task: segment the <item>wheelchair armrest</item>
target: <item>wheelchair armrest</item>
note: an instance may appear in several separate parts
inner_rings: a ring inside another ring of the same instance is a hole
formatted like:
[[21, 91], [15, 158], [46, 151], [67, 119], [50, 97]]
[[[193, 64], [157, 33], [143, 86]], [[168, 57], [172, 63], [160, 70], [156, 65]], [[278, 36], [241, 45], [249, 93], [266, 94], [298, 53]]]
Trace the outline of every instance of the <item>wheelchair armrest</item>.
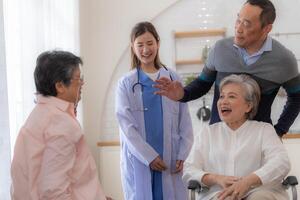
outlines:
[[282, 183], [282, 185], [287, 186], [289, 185], [292, 186], [298, 185], [298, 182], [296, 177], [294, 176], [289, 176], [287, 177], [286, 177]]
[[298, 182], [296, 177], [294, 176], [290, 176], [286, 177], [282, 183], [282, 184], [285, 189], [291, 188], [292, 195], [292, 199], [295, 200], [297, 200], [297, 194], [296, 185], [298, 185]]
[[190, 180], [188, 183], [188, 188], [189, 190], [194, 191], [198, 193], [203, 192], [207, 192], [209, 189], [210, 188], [206, 186], [202, 186], [197, 180]]
[[199, 182], [196, 180], [190, 180], [188, 183], [188, 189], [193, 190], [201, 191], [199, 190], [201, 190], [201, 186]]
[[190, 180], [188, 183], [188, 188], [190, 191], [190, 198], [191, 200], [195, 200], [196, 198], [196, 193], [200, 194], [199, 193], [201, 192], [201, 188], [202, 188], [200, 184], [197, 180]]

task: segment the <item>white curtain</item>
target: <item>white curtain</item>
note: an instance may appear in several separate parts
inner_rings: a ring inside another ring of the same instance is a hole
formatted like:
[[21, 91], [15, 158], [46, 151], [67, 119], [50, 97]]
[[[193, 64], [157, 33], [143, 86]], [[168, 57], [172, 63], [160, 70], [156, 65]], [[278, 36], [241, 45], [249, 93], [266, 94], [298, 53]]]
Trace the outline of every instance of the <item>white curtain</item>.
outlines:
[[[6, 147], [13, 152], [16, 137], [20, 128], [31, 111], [34, 106], [35, 92], [33, 73], [37, 56], [43, 51], [56, 49], [61, 50], [67, 50], [79, 55], [79, 15], [78, 0], [3, 0], [4, 25], [7, 80], [8, 95], [9, 125], [10, 146]], [[7, 200], [9, 191], [4, 185], [0, 185], [1, 194], [0, 199]], [[0, 166], [5, 162], [0, 159]], [[2, 191], [4, 187], [6, 194]], [[7, 182], [3, 184], [10, 185]]]
[[4, 32], [3, 27], [3, 13], [2, 0], [0, 0], [0, 199], [3, 200], [9, 199], [9, 195], [7, 192], [9, 189], [9, 185], [10, 179], [9, 175], [10, 163], [10, 140], [9, 136], [8, 105], [7, 84], [5, 58]]

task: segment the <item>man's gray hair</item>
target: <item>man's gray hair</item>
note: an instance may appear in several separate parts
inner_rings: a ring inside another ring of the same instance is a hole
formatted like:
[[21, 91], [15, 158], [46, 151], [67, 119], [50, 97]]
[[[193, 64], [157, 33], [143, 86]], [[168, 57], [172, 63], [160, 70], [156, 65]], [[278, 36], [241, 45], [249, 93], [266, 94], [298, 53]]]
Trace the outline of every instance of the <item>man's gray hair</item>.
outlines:
[[252, 109], [251, 110], [247, 115], [246, 117], [249, 119], [253, 119], [255, 116], [257, 112], [260, 99], [260, 88], [256, 81], [253, 79], [248, 75], [243, 74], [239, 75], [233, 74], [224, 78], [221, 82], [219, 88], [220, 92], [225, 85], [230, 84], [236, 84], [240, 85], [243, 89], [243, 96], [246, 102], [250, 103], [252, 105]]

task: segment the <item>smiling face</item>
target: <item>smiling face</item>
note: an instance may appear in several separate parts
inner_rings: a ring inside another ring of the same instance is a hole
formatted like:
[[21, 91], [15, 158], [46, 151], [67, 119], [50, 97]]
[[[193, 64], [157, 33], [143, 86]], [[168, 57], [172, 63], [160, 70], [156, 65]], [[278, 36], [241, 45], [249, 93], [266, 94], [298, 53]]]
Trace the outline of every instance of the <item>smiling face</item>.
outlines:
[[247, 118], [247, 113], [251, 111], [252, 107], [250, 103], [245, 100], [243, 88], [238, 84], [234, 83], [228, 83], [221, 88], [220, 96], [217, 104], [219, 115], [222, 121], [224, 121], [228, 126], [234, 130], [241, 126], [246, 120]]
[[155, 66], [155, 58], [156, 58], [159, 47], [159, 43], [158, 43], [153, 35], [149, 32], [145, 32], [145, 33], [137, 37], [132, 44], [132, 47], [135, 54], [139, 60], [141, 64], [140, 68], [154, 68]]
[[260, 49], [268, 34], [271, 30], [272, 28], [272, 24], [269, 24], [263, 27], [262, 28], [262, 24], [260, 20], [260, 15], [262, 11], [260, 7], [252, 5], [248, 3], [242, 7], [242, 8], [238, 14], [237, 19], [235, 25], [235, 32], [234, 43], [239, 46], [246, 49], [249, 54], [251, 54], [259, 50]]

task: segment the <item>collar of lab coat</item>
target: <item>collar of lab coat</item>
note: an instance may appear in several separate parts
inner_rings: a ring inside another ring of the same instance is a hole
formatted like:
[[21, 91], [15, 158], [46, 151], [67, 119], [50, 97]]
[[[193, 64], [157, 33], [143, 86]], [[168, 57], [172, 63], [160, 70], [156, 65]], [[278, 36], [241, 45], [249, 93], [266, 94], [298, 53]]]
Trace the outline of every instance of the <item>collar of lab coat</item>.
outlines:
[[167, 70], [163, 67], [161, 67], [159, 71], [160, 71], [159, 76], [159, 78], [164, 77], [169, 78], [170, 80], [171, 75], [170, 70]]

